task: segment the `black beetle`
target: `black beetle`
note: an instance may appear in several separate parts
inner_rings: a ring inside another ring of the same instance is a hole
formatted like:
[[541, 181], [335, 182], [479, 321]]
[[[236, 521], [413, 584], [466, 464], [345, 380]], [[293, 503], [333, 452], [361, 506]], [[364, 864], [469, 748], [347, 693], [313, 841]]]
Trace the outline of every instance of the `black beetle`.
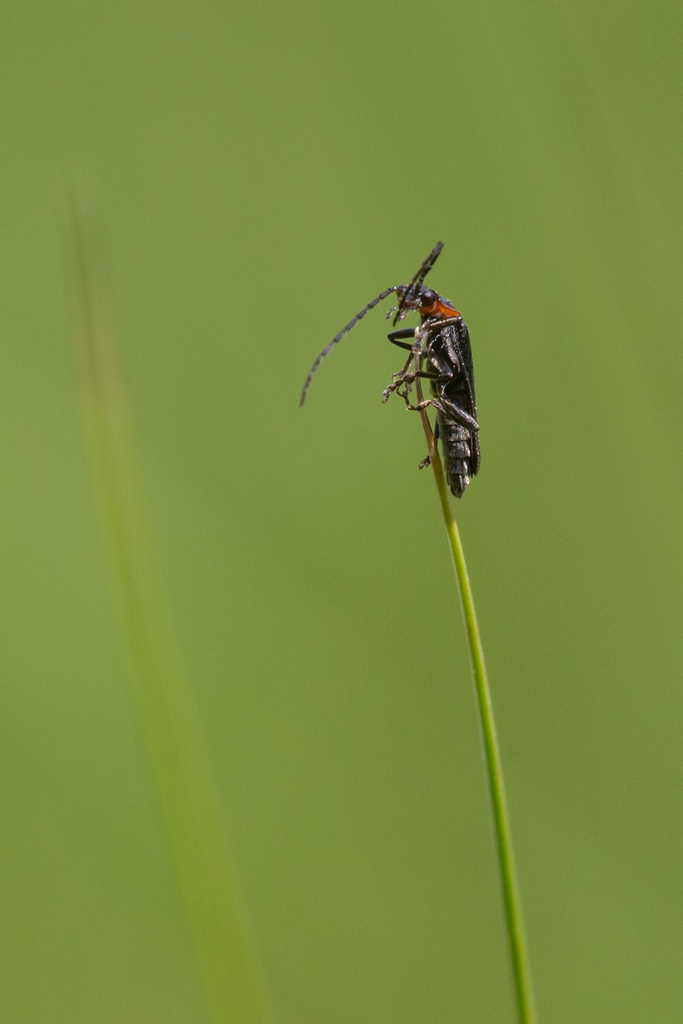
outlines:
[[[392, 377], [392, 384], [382, 393], [385, 402], [395, 390], [405, 400], [408, 409], [418, 412], [432, 404], [436, 410], [436, 424], [435, 437], [441, 441], [447, 480], [453, 494], [458, 498], [462, 496], [470, 480], [479, 470], [481, 459], [475, 393], [473, 363], [468, 329], [461, 315], [449, 301], [422, 283], [444, 247], [439, 241], [409, 284], [394, 286], [382, 292], [352, 319], [318, 356], [304, 384], [300, 404], [304, 404], [312, 378], [322, 360], [368, 311], [394, 292], [398, 298], [398, 305], [387, 314], [387, 318], [395, 311], [393, 325], [404, 319], [411, 310], [419, 311], [421, 323], [417, 329], [397, 329], [388, 334], [388, 338], [392, 343], [410, 351], [410, 356], [402, 371]], [[433, 397], [416, 405], [411, 404], [409, 396], [411, 385], [417, 376], [429, 378]], [[413, 339], [412, 345], [405, 342], [409, 338]]]

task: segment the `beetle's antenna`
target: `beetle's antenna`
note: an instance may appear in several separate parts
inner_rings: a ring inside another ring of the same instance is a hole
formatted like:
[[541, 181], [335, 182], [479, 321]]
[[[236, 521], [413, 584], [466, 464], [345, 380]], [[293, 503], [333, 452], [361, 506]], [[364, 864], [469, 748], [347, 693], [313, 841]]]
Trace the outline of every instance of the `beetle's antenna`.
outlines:
[[405, 291], [399, 303], [393, 323], [394, 327], [401, 317], [401, 315], [408, 300], [413, 298], [415, 293], [422, 284], [428, 272], [431, 270], [443, 247], [444, 243], [440, 240], [423, 263]]
[[360, 320], [381, 301], [383, 300], [403, 286], [394, 286], [384, 291], [374, 299], [351, 320], [332, 340], [320, 354], [315, 361], [306, 379], [302, 392], [299, 406], [303, 406], [313, 376], [320, 364], [322, 360], [331, 350], [356, 324]]
[[443, 242], [439, 241], [423, 264], [415, 277], [411, 283], [421, 284], [427, 274], [432, 268], [444, 246]]

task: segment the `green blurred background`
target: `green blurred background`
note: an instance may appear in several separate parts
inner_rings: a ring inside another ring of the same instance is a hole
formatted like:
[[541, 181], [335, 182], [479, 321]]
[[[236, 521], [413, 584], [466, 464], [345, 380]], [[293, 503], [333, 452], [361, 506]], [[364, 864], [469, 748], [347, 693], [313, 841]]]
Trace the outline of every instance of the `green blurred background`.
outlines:
[[60, 230], [60, 186], [75, 164], [97, 181], [111, 254], [115, 306], [152, 522], [174, 619], [203, 722], [239, 871], [279, 1020], [298, 1024], [510, 1022], [513, 1012], [467, 657], [433, 480], [415, 469], [425, 450], [418, 419], [379, 397], [402, 358], [387, 342], [381, 312], [368, 317], [321, 368], [304, 411], [297, 406], [301, 384], [318, 350], [379, 290], [407, 280], [440, 237], [447, 245], [429, 282], [463, 310], [473, 339], [484, 464], [457, 509], [483, 630], [507, 780], [541, 1022], [680, 1021], [683, 1001], [681, 528], [683, 419], [680, 290], [682, 251], [681, 5], [675, 3], [475, 2], [169, 4], [65, 0], [62, 4], [7, 4], [1, 15], [0, 336], [0, 661], [2, 665], [0, 879], [3, 1022], [206, 1022], [206, 1010], [162, 819], [127, 682], [94, 511], [70, 348], [67, 257]]

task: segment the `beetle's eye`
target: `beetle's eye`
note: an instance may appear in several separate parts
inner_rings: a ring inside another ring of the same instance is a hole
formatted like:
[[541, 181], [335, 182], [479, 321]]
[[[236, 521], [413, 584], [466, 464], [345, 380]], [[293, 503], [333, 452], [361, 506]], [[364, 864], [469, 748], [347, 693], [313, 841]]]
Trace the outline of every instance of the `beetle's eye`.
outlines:
[[422, 293], [420, 298], [422, 307], [430, 307], [434, 302], [436, 298], [436, 294], [433, 290], [429, 289], [422, 290]]

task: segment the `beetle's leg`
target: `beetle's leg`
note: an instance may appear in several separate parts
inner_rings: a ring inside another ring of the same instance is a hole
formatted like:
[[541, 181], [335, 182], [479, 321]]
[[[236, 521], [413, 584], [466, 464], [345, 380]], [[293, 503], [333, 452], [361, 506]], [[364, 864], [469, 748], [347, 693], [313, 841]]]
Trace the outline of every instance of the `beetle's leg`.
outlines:
[[430, 352], [429, 359], [438, 371], [439, 376], [443, 378], [445, 382], [449, 382], [454, 377], [455, 373], [454, 369], [447, 361], [437, 354], [433, 352]]
[[407, 328], [390, 332], [387, 336], [388, 340], [393, 344], [410, 351], [413, 350], [414, 345], [408, 345], [398, 339], [403, 339], [412, 338], [415, 342], [415, 329]]
[[407, 374], [412, 361], [413, 361], [413, 350], [411, 347], [411, 355], [409, 356], [401, 370], [397, 373], [392, 375], [392, 381], [394, 381], [405, 376]]
[[432, 406], [439, 411], [444, 411], [438, 400], [431, 400], [425, 400], [414, 406], [410, 404], [406, 403], [409, 411], [422, 411], [430, 406]]
[[433, 380], [442, 380], [441, 375], [435, 374], [420, 370], [414, 372], [394, 375], [397, 380], [399, 376], [403, 379], [398, 381], [399, 385], [404, 382], [407, 383], [411, 382], [418, 378]]
[[401, 395], [406, 402], [407, 409], [410, 411], [422, 411], [430, 406], [432, 406], [442, 413], [446, 412], [439, 401], [435, 399], [424, 400], [416, 405], [412, 405], [406, 395]]
[[415, 337], [419, 328], [403, 328], [390, 332], [387, 336], [389, 340], [400, 339], [406, 339], [410, 337]]
[[398, 373], [395, 378], [400, 378], [393, 381], [382, 393], [383, 396], [382, 400], [383, 404], [387, 402], [390, 397], [394, 392], [398, 392], [400, 395], [400, 389], [404, 384], [410, 390], [411, 381]]
[[427, 335], [430, 331], [439, 330], [444, 326], [451, 323], [455, 323], [462, 319], [461, 317], [450, 317], [443, 319], [435, 319], [428, 320], [416, 329], [422, 334]]
[[428, 373], [424, 371], [420, 371], [407, 374], [404, 372], [394, 375], [394, 380], [392, 384], [383, 391], [383, 402], [387, 402], [391, 394], [398, 390], [404, 385], [409, 385], [418, 377], [433, 380], [437, 380], [442, 379], [437, 375]]
[[392, 382], [383, 392], [383, 403], [387, 402], [389, 397], [405, 383], [409, 388], [412, 378], [407, 374], [407, 370], [412, 360], [412, 355], [401, 371], [392, 375]]
[[445, 407], [442, 411], [460, 425], [473, 432], [479, 432], [479, 426], [476, 420], [465, 410], [451, 401], [442, 393], [439, 398], [444, 402]]
[[422, 411], [431, 405], [446, 416], [449, 416], [465, 428], [476, 433], [480, 430], [477, 421], [464, 410], [445, 399], [446, 407], [442, 404], [444, 397], [442, 394], [439, 399], [431, 399], [422, 401], [416, 405], [412, 405], [406, 395], [403, 395], [408, 411]]
[[418, 468], [420, 470], [425, 468], [431, 464], [431, 458], [429, 454], [419, 463]]
[[[415, 376], [408, 373], [409, 368], [414, 359], [418, 354], [415, 350], [414, 346], [409, 346], [410, 353], [404, 365], [400, 371], [392, 375], [392, 383], [383, 393], [383, 402], [386, 402], [392, 393], [405, 384], [410, 388], [409, 386]], [[401, 346], [407, 348], [408, 346]]]

